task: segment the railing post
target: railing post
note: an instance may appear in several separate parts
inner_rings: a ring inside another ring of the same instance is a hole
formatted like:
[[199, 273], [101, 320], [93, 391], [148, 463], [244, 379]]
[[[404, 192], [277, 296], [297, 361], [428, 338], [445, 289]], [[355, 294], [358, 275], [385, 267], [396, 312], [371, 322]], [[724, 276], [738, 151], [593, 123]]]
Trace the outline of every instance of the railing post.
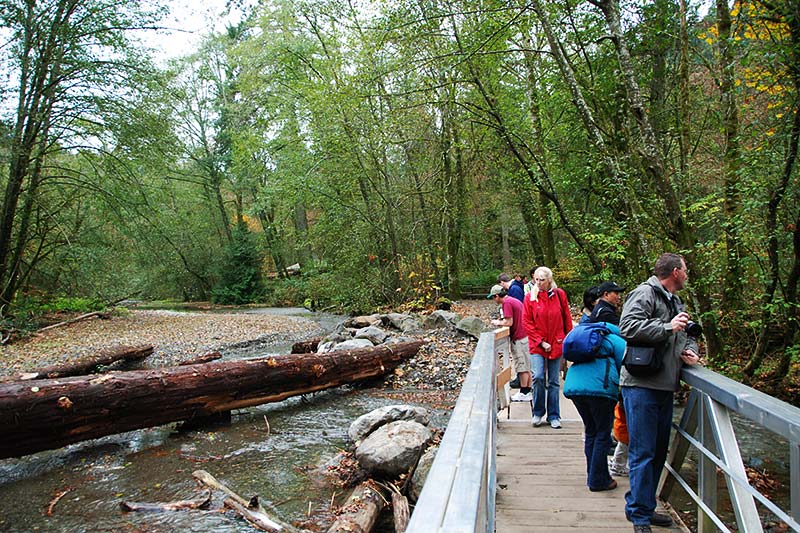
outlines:
[[[741, 455], [729, 411], [723, 406], [708, 396], [705, 402], [709, 422], [711, 423], [716, 440], [716, 447], [717, 455], [737, 477], [743, 480], [747, 480], [747, 475]], [[751, 533], [759, 533], [763, 531], [754, 498], [743, 486], [730, 476], [725, 476], [727, 486], [739, 529]]]
[[800, 522], [800, 442], [794, 441], [789, 442], [790, 458], [790, 486], [791, 508], [792, 517], [798, 522]]
[[[718, 500], [716, 466], [705, 454], [698, 453], [698, 492], [702, 501], [712, 512], [716, 513]], [[700, 441], [705, 448], [710, 451], [715, 451], [715, 440], [709, 414], [707, 410], [709, 398], [706, 394], [701, 393], [701, 400], [698, 406]], [[703, 533], [716, 531], [716, 527], [708, 514], [698, 507], [698, 533]]]

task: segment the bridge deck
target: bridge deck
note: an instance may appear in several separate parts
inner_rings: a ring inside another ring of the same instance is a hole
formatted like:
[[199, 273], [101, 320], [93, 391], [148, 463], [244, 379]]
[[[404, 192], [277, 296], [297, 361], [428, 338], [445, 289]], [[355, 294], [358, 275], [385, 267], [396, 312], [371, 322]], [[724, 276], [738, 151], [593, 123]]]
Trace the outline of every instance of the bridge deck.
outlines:
[[[632, 531], [632, 526], [626, 519], [624, 513], [624, 495], [629, 486], [628, 477], [617, 477], [618, 488], [612, 491], [593, 493], [586, 487], [586, 469], [582, 439], [582, 422], [572, 402], [562, 397], [560, 403], [563, 428], [556, 431], [545, 424], [537, 428], [531, 426], [530, 403], [511, 403], [510, 420], [504, 409], [498, 416], [497, 465], [496, 531], [501, 533], [526, 532], [553, 532], [578, 529], [607, 532]], [[678, 526], [670, 528], [653, 527], [653, 531], [689, 531]]]

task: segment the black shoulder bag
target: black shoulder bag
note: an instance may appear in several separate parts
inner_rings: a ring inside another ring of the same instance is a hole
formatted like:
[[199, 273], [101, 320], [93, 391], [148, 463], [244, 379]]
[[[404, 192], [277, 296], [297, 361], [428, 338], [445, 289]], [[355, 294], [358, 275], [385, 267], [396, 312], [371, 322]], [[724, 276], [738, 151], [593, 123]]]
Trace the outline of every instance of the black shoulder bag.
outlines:
[[[665, 348], [664, 344], [656, 345], [643, 345], [627, 344], [623, 361], [625, 367], [629, 374], [636, 377], [645, 377], [653, 375], [659, 372], [663, 366], [663, 361]], [[669, 299], [660, 291], [651, 287], [653, 292], [665, 300], [672, 314], [670, 320], [678, 314], [674, 300]]]

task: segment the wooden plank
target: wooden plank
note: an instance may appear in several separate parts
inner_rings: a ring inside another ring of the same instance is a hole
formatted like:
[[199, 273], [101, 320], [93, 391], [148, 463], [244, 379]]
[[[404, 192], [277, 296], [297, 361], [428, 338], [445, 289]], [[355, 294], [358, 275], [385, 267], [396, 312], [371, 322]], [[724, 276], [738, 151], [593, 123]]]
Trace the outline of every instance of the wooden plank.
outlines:
[[[562, 397], [560, 405], [563, 428], [556, 431], [545, 424], [539, 427], [531, 427], [531, 406], [520, 402], [512, 403], [510, 420], [498, 419], [497, 449], [496, 466], [497, 470], [496, 531], [506, 533], [556, 532], [580, 530], [606, 532], [629, 532], [633, 528], [624, 515], [624, 495], [630, 485], [627, 477], [616, 478], [619, 487], [613, 491], [592, 492], [588, 490], [584, 446], [582, 440], [583, 426], [572, 402]], [[655, 528], [659, 531], [688, 531], [676, 526], [670, 528]]]
[[511, 381], [511, 368], [506, 366], [497, 376], [497, 382], [496, 386], [498, 390], [498, 392], [502, 390], [503, 386]]

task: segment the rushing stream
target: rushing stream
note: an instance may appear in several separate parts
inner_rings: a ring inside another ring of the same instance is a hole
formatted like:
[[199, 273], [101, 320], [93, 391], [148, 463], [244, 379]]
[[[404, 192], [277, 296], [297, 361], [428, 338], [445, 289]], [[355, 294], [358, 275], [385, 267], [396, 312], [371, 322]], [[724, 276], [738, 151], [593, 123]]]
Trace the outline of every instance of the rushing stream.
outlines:
[[[258, 494], [263, 502], [274, 505], [276, 515], [288, 522], [327, 515], [335, 489], [315, 481], [314, 471], [329, 458], [348, 446], [346, 430], [355, 418], [375, 408], [397, 402], [377, 394], [374, 390], [344, 387], [233, 412], [231, 425], [179, 432], [173, 424], [110, 436], [20, 458], [0, 461], [0, 531], [19, 532], [211, 532], [253, 531], [252, 527], [229, 512], [220, 512], [221, 498], [217, 492], [210, 511], [192, 510], [169, 512], [121, 512], [120, 501], [147, 502], [166, 502], [193, 498], [200, 492], [191, 475], [197, 469], [206, 470], [245, 498]], [[331, 330], [341, 317], [308, 313], [303, 310], [249, 309], [242, 312], [259, 313], [301, 314], [319, 323], [323, 330]], [[288, 353], [291, 343], [280, 343], [257, 355]], [[434, 412], [433, 424], [442, 428], [450, 412]], [[67, 491], [52, 508], [52, 516], [46, 514], [55, 496]], [[335, 497], [337, 505], [346, 496], [340, 489]]]

